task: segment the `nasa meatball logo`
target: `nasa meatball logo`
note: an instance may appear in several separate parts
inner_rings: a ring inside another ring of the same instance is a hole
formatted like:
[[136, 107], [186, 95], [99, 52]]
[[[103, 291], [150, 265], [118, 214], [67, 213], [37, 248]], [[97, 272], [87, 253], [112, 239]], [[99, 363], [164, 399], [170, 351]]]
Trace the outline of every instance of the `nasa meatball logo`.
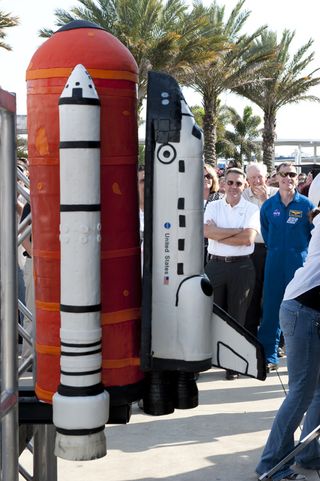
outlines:
[[277, 209], [273, 212], [273, 216], [275, 217], [279, 217], [281, 214], [279, 209]]

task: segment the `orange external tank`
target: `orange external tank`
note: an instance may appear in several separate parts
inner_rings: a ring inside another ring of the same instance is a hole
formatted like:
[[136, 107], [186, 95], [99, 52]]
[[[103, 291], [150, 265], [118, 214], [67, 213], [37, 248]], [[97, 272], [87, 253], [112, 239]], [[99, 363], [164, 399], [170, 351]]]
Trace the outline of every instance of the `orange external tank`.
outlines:
[[143, 374], [140, 369], [139, 351], [140, 347], [140, 319], [141, 285], [137, 182], [137, 159], [138, 147], [136, 101], [137, 65], [129, 51], [113, 36], [94, 24], [82, 21], [74, 21], [60, 29], [35, 52], [27, 69], [27, 96], [28, 142], [30, 169], [33, 253], [35, 281], [36, 309], [36, 392], [39, 399], [50, 403], [59, 383], [60, 369], [60, 255], [59, 232], [60, 213], [59, 208], [59, 124], [58, 101], [64, 86], [73, 68], [78, 64], [83, 64], [93, 78], [101, 103], [101, 222], [102, 226], [101, 261], [101, 283], [103, 346], [102, 353], [103, 357], [102, 382], [111, 394], [111, 405], [125, 404], [141, 397]]

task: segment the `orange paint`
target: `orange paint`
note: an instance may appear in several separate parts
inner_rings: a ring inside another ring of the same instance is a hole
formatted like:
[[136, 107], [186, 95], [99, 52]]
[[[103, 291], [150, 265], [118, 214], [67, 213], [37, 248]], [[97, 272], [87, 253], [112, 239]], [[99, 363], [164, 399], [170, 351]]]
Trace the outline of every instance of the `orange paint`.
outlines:
[[49, 153], [49, 149], [47, 136], [45, 130], [45, 129], [40, 127], [36, 135], [35, 145], [38, 152], [40, 156], [44, 156], [48, 154]]
[[[49, 79], [56, 77], [68, 78], [72, 72], [73, 68], [56, 68], [54, 69], [44, 69], [34, 70], [27, 72], [26, 79], [27, 80], [44, 79], [48, 78]], [[94, 69], [87, 69], [91, 76], [98, 79], [107, 79], [128, 80], [137, 83], [138, 79], [138, 75], [131, 72], [117, 71], [102, 70]]]

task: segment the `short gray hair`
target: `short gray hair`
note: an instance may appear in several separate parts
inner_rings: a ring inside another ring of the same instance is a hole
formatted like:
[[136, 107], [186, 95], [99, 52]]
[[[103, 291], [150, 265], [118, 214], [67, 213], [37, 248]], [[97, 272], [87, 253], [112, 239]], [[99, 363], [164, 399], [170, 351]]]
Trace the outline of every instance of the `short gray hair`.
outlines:
[[254, 168], [258, 170], [263, 176], [267, 177], [267, 167], [264, 163], [260, 162], [254, 162], [247, 165], [246, 172], [247, 176], [249, 176], [249, 173], [252, 168]]
[[234, 167], [227, 169], [225, 173], [225, 177], [229, 176], [227, 175], [233, 173], [241, 175], [244, 179], [246, 179], [246, 175], [244, 171], [242, 169]]

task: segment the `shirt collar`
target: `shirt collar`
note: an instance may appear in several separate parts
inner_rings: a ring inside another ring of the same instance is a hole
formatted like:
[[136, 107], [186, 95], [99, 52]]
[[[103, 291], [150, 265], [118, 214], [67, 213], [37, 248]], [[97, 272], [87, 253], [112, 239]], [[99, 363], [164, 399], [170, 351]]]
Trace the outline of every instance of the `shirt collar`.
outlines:
[[251, 187], [248, 188], [248, 193], [249, 197], [252, 197], [250, 198], [254, 197], [254, 195], [251, 189]]
[[241, 207], [246, 201], [245, 200], [242, 196], [241, 194], [240, 200], [235, 206], [231, 207], [231, 205], [226, 201], [226, 197], [223, 198], [224, 204], [230, 208], [234, 209], [235, 208]]
[[[300, 202], [301, 198], [301, 195], [296, 189], [294, 195], [292, 199], [288, 205], [292, 202]], [[280, 197], [280, 192], [279, 189], [275, 195], [276, 196], [277, 196], [279, 201], [282, 202], [281, 195]]]
[[297, 190], [295, 190], [295, 195], [294, 193], [293, 201], [299, 202], [301, 198], [301, 196]]

